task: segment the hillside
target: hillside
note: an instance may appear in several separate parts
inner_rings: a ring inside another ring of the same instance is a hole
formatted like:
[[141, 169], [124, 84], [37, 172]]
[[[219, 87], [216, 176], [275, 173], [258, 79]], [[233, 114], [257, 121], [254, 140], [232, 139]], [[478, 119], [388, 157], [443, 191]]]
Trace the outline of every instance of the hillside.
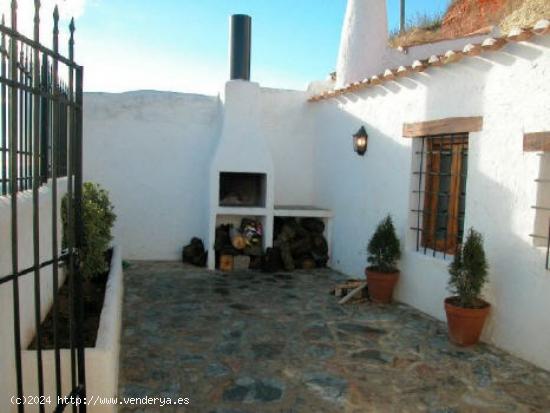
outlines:
[[500, 27], [504, 32], [508, 32], [512, 27], [527, 27], [532, 25], [542, 18], [550, 19], [550, 0], [529, 0], [524, 2], [507, 14], [505, 18], [500, 22]]
[[446, 13], [442, 17], [428, 18], [422, 15], [409, 23], [413, 27], [404, 34], [392, 36], [390, 41], [393, 46], [406, 46], [455, 38], [481, 33], [489, 33], [493, 27], [498, 26], [504, 34], [514, 27], [527, 27], [532, 25], [537, 21], [543, 18], [550, 19], [550, 0], [453, 0]]

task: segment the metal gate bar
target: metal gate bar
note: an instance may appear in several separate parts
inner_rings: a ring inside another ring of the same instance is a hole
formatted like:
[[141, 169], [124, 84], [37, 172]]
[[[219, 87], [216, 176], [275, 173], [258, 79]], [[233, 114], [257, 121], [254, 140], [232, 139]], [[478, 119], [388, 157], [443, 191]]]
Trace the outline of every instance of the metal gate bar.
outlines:
[[[18, 274], [18, 232], [17, 209], [17, 194], [18, 190], [17, 179], [17, 112], [14, 110], [17, 106], [17, 90], [14, 86], [9, 89], [8, 104], [9, 113], [8, 124], [9, 131], [10, 176], [11, 208], [11, 228], [12, 270], [13, 274]], [[19, 280], [16, 276], [12, 281], [13, 294], [14, 337], [17, 392], [17, 396], [21, 399], [23, 398], [21, 348], [20, 316], [19, 289]], [[9, 69], [9, 75], [11, 79], [17, 79], [17, 67], [16, 63], [17, 49], [17, 42], [15, 38], [10, 38]], [[17, 5], [15, 1], [12, 1], [11, 8], [11, 27], [17, 31]], [[18, 411], [24, 413], [24, 406], [19, 404]]]
[[[57, 229], [58, 225], [57, 212], [58, 204], [57, 200], [58, 194], [58, 189], [57, 185], [59, 161], [59, 137], [58, 86], [59, 82], [58, 77], [58, 64], [56, 59], [53, 59], [52, 71], [53, 105], [53, 121], [51, 145], [52, 162], [51, 165], [51, 175], [52, 215], [51, 219], [52, 225], [52, 254], [53, 258], [52, 271], [52, 283], [54, 292], [58, 291], [59, 287], [58, 238], [57, 240]], [[58, 319], [59, 305], [56, 293], [54, 293], [53, 300], [53, 321], [55, 357], [56, 393], [58, 397], [61, 393], [61, 366], [59, 344], [59, 323]], [[59, 15], [56, 7], [54, 14], [53, 39], [53, 51], [57, 54], [59, 49], [58, 42], [59, 29], [58, 28]], [[72, 270], [68, 275], [72, 278]]]
[[[49, 49], [40, 43], [39, 33], [40, 19], [40, 0], [35, 0], [33, 41], [20, 33], [17, 28], [17, 0], [11, 0], [11, 27], [6, 26], [4, 16], [0, 25], [1, 46], [0, 55], [0, 156], [1, 160], [0, 179], [0, 196], [10, 196], [11, 234], [11, 274], [0, 276], [0, 285], [12, 282], [14, 351], [16, 396], [22, 401], [26, 393], [23, 387], [21, 322], [20, 277], [33, 275], [36, 360], [36, 380], [38, 396], [44, 396], [46, 378], [54, 380], [56, 400], [52, 404], [55, 412], [62, 412], [68, 404], [63, 395], [61, 352], [59, 338], [59, 305], [57, 294], [59, 288], [60, 264], [64, 262], [70, 293], [70, 364], [71, 379], [69, 397], [84, 399], [86, 394], [84, 345], [82, 331], [84, 312], [79, 255], [83, 235], [82, 214], [82, 104], [83, 68], [74, 62], [74, 20], [70, 23], [69, 58], [59, 54], [59, 13], [56, 6], [53, 16], [53, 48]], [[41, 270], [46, 267], [52, 268], [53, 302], [52, 311], [55, 367], [53, 372], [43, 370], [43, 342], [41, 300]], [[20, 269], [18, 214], [18, 193], [32, 189], [32, 267]], [[51, 189], [51, 235], [52, 253], [50, 259], [41, 260], [40, 241], [41, 232], [40, 217], [40, 187], [48, 182]], [[67, 226], [63, 252], [59, 250], [58, 228], [60, 221], [58, 214], [58, 178], [67, 178]], [[87, 406], [71, 404], [73, 412], [85, 412]], [[60, 64], [67, 68], [66, 79], [61, 78]], [[53, 408], [39, 404], [38, 409], [42, 413]], [[25, 404], [17, 404], [18, 412], [25, 412]]]

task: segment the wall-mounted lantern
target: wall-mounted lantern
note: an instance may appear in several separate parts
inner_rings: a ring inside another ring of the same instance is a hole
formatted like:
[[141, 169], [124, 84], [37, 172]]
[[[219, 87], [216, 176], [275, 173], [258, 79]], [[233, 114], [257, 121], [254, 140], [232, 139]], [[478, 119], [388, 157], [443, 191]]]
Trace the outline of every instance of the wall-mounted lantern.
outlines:
[[368, 144], [368, 135], [364, 126], [362, 126], [359, 130], [358, 132], [353, 135], [353, 145], [355, 152], [362, 156], [366, 153]]

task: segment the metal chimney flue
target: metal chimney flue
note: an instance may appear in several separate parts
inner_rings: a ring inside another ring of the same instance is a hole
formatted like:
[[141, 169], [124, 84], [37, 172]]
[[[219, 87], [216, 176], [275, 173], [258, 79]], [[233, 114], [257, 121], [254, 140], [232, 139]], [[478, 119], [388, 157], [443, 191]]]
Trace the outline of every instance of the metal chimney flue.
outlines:
[[230, 79], [235, 80], [239, 79], [249, 81], [250, 79], [251, 53], [251, 28], [252, 24], [251, 17], [247, 15], [237, 14], [239, 15], [232, 15], [230, 21]]

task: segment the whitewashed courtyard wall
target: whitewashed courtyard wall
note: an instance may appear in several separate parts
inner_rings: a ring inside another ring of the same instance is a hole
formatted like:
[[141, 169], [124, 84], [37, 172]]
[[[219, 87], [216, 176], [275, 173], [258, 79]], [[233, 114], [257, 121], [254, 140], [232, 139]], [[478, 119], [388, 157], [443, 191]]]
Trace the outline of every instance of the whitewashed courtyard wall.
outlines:
[[[546, 158], [522, 150], [523, 133], [550, 130], [550, 39], [546, 37], [531, 42], [508, 46], [503, 50], [418, 74], [363, 91], [319, 103], [306, 103], [304, 93], [262, 88], [261, 130], [267, 138], [274, 164], [275, 204], [309, 204], [334, 210], [332, 263], [336, 269], [357, 277], [363, 277], [366, 244], [378, 221], [389, 211], [394, 217], [405, 250], [401, 265], [403, 275], [396, 294], [398, 299], [440, 319], [444, 319], [443, 300], [447, 294], [447, 261], [416, 253], [411, 212], [416, 198], [412, 195], [415, 140], [402, 138], [403, 123], [463, 116], [483, 116], [485, 125], [481, 132], [471, 134], [467, 192], [466, 227], [473, 226], [484, 234], [491, 271], [486, 297], [494, 306], [483, 339], [550, 370], [550, 330], [547, 326], [547, 315], [550, 311], [550, 273], [544, 269], [545, 249], [535, 247], [529, 235], [533, 230], [538, 187], [535, 181]], [[115, 230], [116, 243], [122, 246], [128, 258], [153, 259], [178, 259], [181, 248], [193, 236], [206, 237], [208, 229], [208, 170], [220, 133], [222, 111], [217, 97], [151, 92], [120, 94], [89, 94], [85, 95], [85, 178], [102, 184], [110, 191], [119, 218]], [[363, 124], [370, 134], [369, 149], [365, 157], [359, 157], [352, 150], [351, 135]]]
[[[0, 406], [5, 407], [0, 411], [6, 411], [16, 408], [10, 404], [10, 397], [16, 394], [16, 382], [14, 352], [13, 295], [12, 282], [0, 285], [0, 327], [2, 332], [0, 336], [0, 390]], [[18, 194], [18, 236], [19, 269], [31, 268], [33, 264], [33, 236], [32, 191], [25, 191]], [[35, 336], [34, 293], [34, 272], [20, 277], [19, 284], [21, 343], [22, 349], [26, 349]], [[39, 192], [40, 214], [40, 262], [51, 260], [52, 256], [52, 194], [50, 185], [44, 185]], [[11, 245], [11, 210], [9, 197], [0, 197], [0, 276], [12, 274]], [[42, 319], [45, 318], [53, 300], [53, 282], [51, 265], [41, 269], [41, 309]], [[58, 217], [60, 213], [61, 200], [66, 191], [66, 178], [58, 179]], [[61, 220], [59, 219], [58, 233], [59, 245], [59, 254], [61, 251]], [[23, 374], [26, 379], [33, 375], [33, 371], [24, 370]], [[59, 283], [60, 287], [64, 280], [63, 271], [60, 270]]]
[[[491, 268], [486, 297], [493, 305], [492, 315], [485, 331], [484, 340], [550, 370], [550, 329], [547, 324], [550, 311], [550, 272], [545, 269], [545, 249], [535, 247], [529, 235], [533, 232], [538, 187], [534, 180], [539, 177], [540, 163], [549, 161], [533, 153], [523, 153], [523, 132], [550, 131], [550, 38], [544, 37], [531, 42], [508, 46], [500, 52], [488, 53], [478, 58], [467, 58], [459, 63], [434, 69], [363, 91], [311, 105], [316, 123], [315, 189], [316, 203], [334, 211], [332, 266], [346, 273], [361, 277], [365, 266], [365, 247], [378, 221], [388, 213], [393, 215], [403, 245], [404, 255], [400, 265], [403, 274], [396, 294], [398, 299], [440, 319], [444, 319], [443, 299], [447, 296], [447, 261], [417, 253], [411, 212], [417, 197], [412, 195], [415, 141], [402, 137], [403, 123], [466, 116], [484, 116], [483, 131], [470, 135], [465, 228], [472, 226], [484, 234], [486, 250]], [[351, 135], [364, 124], [370, 136], [366, 157], [358, 157], [351, 148]]]
[[217, 98], [173, 93], [143, 92], [108, 94], [99, 93], [85, 94], [84, 137], [84, 180], [100, 183], [109, 191], [117, 216], [114, 231], [115, 243], [121, 246], [128, 259], [177, 259], [182, 245], [195, 235], [200, 236], [207, 231], [208, 167], [214, 141], [219, 128], [219, 106]]
[[294, 91], [262, 88], [261, 92], [262, 104], [262, 132], [266, 137], [273, 160], [275, 173], [275, 205], [314, 205], [313, 185], [314, 181], [314, 149], [315, 143], [314, 124], [306, 94], [300, 91]]
[[[223, 111], [218, 97], [162, 92], [143, 91], [119, 94], [87, 93], [84, 99], [84, 179], [102, 184], [109, 191], [118, 217], [114, 229], [115, 243], [123, 248], [126, 259], [179, 259], [182, 247], [194, 236], [206, 239], [208, 232], [209, 167], [220, 135]], [[311, 142], [313, 124], [306, 118], [310, 112], [305, 92], [279, 90], [262, 88], [260, 93], [261, 107], [261, 131], [266, 137], [275, 165], [275, 204], [310, 205], [313, 199], [313, 151]]]

